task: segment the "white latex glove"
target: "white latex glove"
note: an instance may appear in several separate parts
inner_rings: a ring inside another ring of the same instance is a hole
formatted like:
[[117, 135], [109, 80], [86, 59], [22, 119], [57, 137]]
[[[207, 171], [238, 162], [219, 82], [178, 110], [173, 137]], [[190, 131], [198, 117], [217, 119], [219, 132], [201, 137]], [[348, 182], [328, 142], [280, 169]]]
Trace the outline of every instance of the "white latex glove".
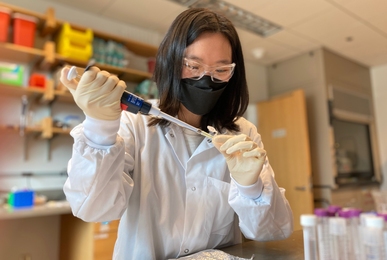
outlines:
[[227, 164], [231, 174], [235, 181], [244, 186], [250, 186], [257, 182], [259, 176], [264, 164], [266, 157], [266, 151], [258, 147], [259, 146], [243, 133], [239, 135], [215, 135], [212, 140], [212, 142], [217, 149], [223, 154], [226, 159]]
[[70, 81], [66, 78], [69, 71], [69, 67], [62, 68], [60, 80], [69, 90], [73, 96], [75, 102], [78, 106], [88, 116], [95, 119], [104, 120], [117, 120], [120, 116], [121, 112], [120, 99], [126, 87], [126, 84], [115, 76], [111, 75], [107, 71], [102, 71], [96, 67], [92, 67], [83, 74], [79, 82], [74, 79]]

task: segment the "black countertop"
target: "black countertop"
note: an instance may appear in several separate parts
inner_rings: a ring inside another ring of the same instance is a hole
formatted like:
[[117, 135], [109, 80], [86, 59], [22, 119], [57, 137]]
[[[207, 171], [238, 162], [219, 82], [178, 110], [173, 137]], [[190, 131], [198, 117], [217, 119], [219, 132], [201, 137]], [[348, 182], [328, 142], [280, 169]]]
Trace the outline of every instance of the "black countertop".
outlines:
[[250, 241], [240, 244], [225, 248], [219, 249], [233, 256], [250, 259], [254, 255], [254, 260], [275, 260], [279, 259], [290, 260], [300, 260], [304, 259], [303, 235], [302, 230], [297, 230], [299, 231], [294, 231], [292, 235], [288, 239], [275, 241], [265, 242]]

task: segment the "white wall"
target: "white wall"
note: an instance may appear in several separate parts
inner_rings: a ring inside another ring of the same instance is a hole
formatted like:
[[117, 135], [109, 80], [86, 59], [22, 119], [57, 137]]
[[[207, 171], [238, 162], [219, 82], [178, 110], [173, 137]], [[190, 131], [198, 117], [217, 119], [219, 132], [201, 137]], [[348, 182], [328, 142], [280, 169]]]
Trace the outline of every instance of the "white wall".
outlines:
[[251, 62], [245, 61], [246, 72], [246, 76], [248, 84], [250, 97], [249, 104], [248, 108], [245, 114], [246, 118], [258, 127], [257, 102], [259, 102], [268, 99], [268, 89], [267, 68], [264, 66], [255, 64]]
[[[371, 76], [373, 88], [373, 93], [375, 105], [376, 123], [377, 132], [379, 143], [380, 154], [381, 168], [382, 175], [385, 180], [387, 180], [387, 112], [386, 114], [387, 108], [387, 63], [386, 65], [375, 67], [371, 69]], [[387, 182], [383, 181], [382, 189], [387, 190]]]

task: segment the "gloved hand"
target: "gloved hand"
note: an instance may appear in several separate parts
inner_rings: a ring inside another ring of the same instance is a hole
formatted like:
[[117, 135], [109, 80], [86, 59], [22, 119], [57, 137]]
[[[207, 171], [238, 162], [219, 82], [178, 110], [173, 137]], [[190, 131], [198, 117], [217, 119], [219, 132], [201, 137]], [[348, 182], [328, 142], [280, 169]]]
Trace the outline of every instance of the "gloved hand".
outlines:
[[60, 80], [69, 90], [73, 96], [76, 104], [81, 108], [86, 115], [92, 118], [102, 120], [117, 120], [120, 116], [121, 112], [120, 99], [126, 87], [126, 84], [115, 76], [111, 75], [107, 71], [102, 71], [96, 67], [92, 67], [83, 74], [79, 82], [74, 79], [70, 81], [66, 78], [69, 71], [69, 67], [62, 68]]
[[247, 186], [251, 185], [257, 182], [259, 176], [264, 164], [266, 157], [266, 151], [258, 147], [258, 144], [252, 141], [249, 137], [244, 134], [238, 135], [215, 135], [212, 140], [212, 142], [217, 149], [224, 155], [229, 169], [232, 176], [240, 185]]

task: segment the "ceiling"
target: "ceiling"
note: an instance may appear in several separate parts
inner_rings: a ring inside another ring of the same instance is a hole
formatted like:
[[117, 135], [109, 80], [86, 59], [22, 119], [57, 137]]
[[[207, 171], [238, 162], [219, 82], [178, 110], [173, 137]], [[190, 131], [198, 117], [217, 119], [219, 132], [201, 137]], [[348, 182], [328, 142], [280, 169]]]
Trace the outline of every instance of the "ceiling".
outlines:
[[[271, 21], [283, 27], [282, 31], [264, 38], [244, 30], [237, 28], [243, 47], [245, 59], [263, 65], [269, 65], [303, 53], [323, 47], [335, 52], [369, 67], [387, 64], [387, 0], [226, 0], [225, 1]], [[111, 19], [131, 24], [164, 34], [175, 17], [187, 8], [169, 0], [45, 0], [51, 2], [55, 2]], [[259, 59], [254, 57], [253, 52], [257, 47], [264, 50], [263, 57]]]

